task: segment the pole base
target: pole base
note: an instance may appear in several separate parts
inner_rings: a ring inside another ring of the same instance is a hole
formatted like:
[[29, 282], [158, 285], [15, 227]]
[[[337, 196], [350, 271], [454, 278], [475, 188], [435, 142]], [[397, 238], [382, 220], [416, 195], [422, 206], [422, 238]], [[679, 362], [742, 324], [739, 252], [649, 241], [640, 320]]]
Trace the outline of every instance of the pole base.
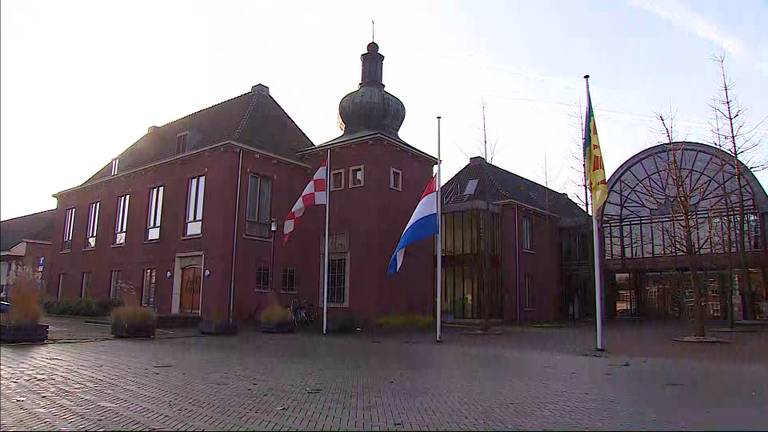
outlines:
[[606, 351], [605, 350], [604, 348], [595, 348], [595, 351], [602, 352]]

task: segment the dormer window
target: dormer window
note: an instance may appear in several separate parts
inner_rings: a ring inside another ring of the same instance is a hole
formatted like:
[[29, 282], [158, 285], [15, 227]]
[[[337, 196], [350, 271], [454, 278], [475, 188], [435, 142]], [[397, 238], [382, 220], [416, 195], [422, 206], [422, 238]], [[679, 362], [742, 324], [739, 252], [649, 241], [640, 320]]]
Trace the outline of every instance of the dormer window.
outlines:
[[111, 165], [111, 174], [112, 176], [117, 175], [119, 166], [119, 160], [120, 159], [116, 158], [112, 160]]
[[179, 154], [183, 153], [187, 151], [187, 140], [188, 134], [189, 133], [185, 132], [177, 135], [176, 140], [176, 153]]

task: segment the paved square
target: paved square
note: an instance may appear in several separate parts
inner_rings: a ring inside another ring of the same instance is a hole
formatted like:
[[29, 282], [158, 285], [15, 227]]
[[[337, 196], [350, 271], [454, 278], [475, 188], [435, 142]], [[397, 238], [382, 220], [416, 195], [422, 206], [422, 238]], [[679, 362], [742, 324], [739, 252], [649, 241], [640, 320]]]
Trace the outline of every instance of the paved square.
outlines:
[[403, 429], [509, 429], [528, 428], [761, 429], [768, 428], [768, 333], [726, 334], [734, 343], [715, 346], [669, 344], [667, 334], [681, 331], [676, 327], [608, 329], [609, 353], [604, 357], [591, 357], [591, 327], [579, 326], [558, 329], [504, 328], [501, 336], [475, 336], [458, 329], [447, 330], [444, 344], [434, 344], [429, 333], [365, 334], [323, 336], [315, 334], [268, 335], [249, 330], [233, 337], [165, 337], [154, 340], [101, 340], [94, 336], [87, 342], [1, 347], [0, 427], [4, 430], [35, 429]]

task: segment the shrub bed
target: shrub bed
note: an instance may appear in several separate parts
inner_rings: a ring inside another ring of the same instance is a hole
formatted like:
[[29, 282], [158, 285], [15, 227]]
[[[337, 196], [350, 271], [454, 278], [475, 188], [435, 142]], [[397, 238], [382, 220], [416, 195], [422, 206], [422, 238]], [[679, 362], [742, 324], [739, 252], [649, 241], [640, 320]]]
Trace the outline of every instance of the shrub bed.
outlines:
[[95, 301], [91, 299], [79, 299], [75, 300], [49, 300], [44, 302], [43, 307], [47, 314], [60, 315], [91, 316], [107, 316], [111, 314], [112, 309], [117, 307], [122, 306], [123, 302], [119, 300], [110, 300], [108, 299]]

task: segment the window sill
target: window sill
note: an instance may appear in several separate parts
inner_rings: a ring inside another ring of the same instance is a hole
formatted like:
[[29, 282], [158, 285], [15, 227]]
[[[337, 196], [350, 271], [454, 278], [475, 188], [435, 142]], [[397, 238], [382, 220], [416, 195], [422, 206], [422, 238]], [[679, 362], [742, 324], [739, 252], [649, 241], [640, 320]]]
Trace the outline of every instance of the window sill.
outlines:
[[193, 235], [183, 236], [182, 235], [181, 240], [185, 240], [192, 239], [202, 238], [202, 234], [197, 234]]
[[522, 252], [526, 253], [535, 254], [535, 250], [531, 249], [524, 249], [523, 247]]
[[252, 240], [267, 242], [271, 242], [274, 240], [270, 237], [263, 237], [252, 235], [247, 234], [243, 234], [243, 238], [247, 239]]
[[364, 186], [364, 184], [359, 184], [361, 185], [349, 185], [348, 189], [360, 188]]
[[124, 247], [125, 245], [125, 243], [121, 243], [123, 244], [112, 244], [111, 247], [113, 248], [117, 248]]
[[281, 289], [280, 292], [282, 294], [295, 295], [299, 293], [295, 290], [290, 291], [284, 290]]
[[90, 251], [94, 251], [97, 249], [94, 247], [86, 247], [88, 248], [83, 248], [82, 251], [85, 252]]
[[69, 254], [71, 251], [71, 249], [67, 249], [59, 251], [59, 254]]
[[151, 240], [146, 240], [142, 243], [147, 244], [152, 244], [159, 243], [160, 241], [160, 239], [155, 239]]
[[390, 185], [390, 189], [396, 191], [402, 191], [402, 188], [398, 188], [391, 186]]
[[[330, 308], [348, 308], [349, 306], [349, 305], [345, 303], [341, 304], [337, 303], [328, 303], [328, 305], [326, 305]], [[322, 309], [322, 304], [320, 306]]]
[[267, 289], [266, 290], [262, 289], [254, 289], [254, 292], [261, 293], [268, 293], [272, 292], [271, 290]]

